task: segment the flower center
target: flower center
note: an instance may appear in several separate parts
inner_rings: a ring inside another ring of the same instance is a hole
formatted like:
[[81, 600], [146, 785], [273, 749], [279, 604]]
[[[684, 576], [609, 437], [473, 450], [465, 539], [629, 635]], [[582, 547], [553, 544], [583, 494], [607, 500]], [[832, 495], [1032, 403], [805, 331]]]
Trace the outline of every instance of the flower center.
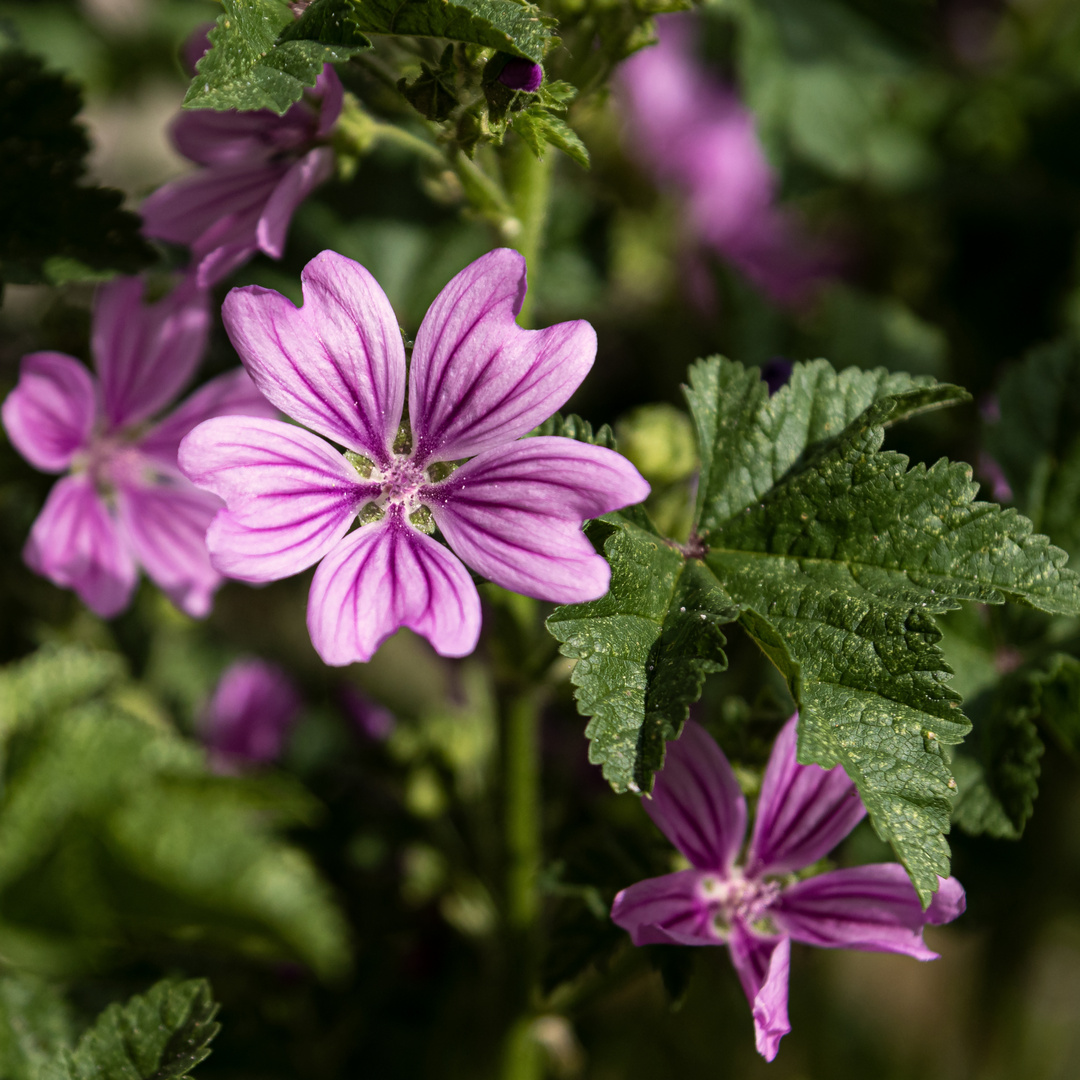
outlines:
[[154, 471], [140, 451], [122, 436], [115, 434], [94, 436], [85, 450], [77, 454], [72, 464], [72, 473], [86, 473], [100, 496], [110, 500], [119, 485], [143, 482], [153, 477]]
[[719, 940], [726, 940], [734, 921], [738, 919], [748, 925], [758, 924], [767, 918], [768, 909], [780, 893], [781, 887], [778, 882], [747, 879], [736, 869], [730, 878], [722, 878], [717, 875], [705, 875], [698, 884], [698, 897], [707, 914], [707, 923]]
[[414, 463], [410, 457], [393, 455], [385, 467], [374, 467], [370, 475], [370, 481], [381, 485], [382, 491], [375, 501], [380, 507], [401, 506], [408, 515], [420, 507], [419, 491], [428, 481], [425, 471]]

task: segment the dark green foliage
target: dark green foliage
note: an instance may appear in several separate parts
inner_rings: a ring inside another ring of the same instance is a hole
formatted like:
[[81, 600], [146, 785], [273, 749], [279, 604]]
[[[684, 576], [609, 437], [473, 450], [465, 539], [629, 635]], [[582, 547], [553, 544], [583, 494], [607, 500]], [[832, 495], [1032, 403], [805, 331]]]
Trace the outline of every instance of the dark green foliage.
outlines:
[[1036, 673], [1033, 677], [1038, 687], [1040, 712], [1039, 721], [1043, 726], [1063, 748], [1074, 754], [1080, 754], [1080, 660], [1068, 654], [1060, 653], [1051, 657], [1043, 669]]
[[975, 725], [974, 735], [952, 762], [960, 794], [953, 809], [953, 822], [967, 833], [986, 833], [997, 838], [1018, 839], [1031, 815], [1038, 792], [1039, 763], [1044, 751], [1035, 723], [1040, 713], [1040, 683], [1031, 673], [1015, 673], [967, 704]]
[[123, 193], [113, 189], [83, 184], [89, 143], [83, 127], [75, 121], [83, 105], [79, 87], [63, 77], [46, 71], [41, 60], [6, 45], [0, 37], [0, 280], [14, 283], [61, 282], [134, 272], [154, 259], [152, 250], [140, 236], [138, 216], [121, 208]]
[[407, 0], [402, 3], [389, 0], [315, 0], [296, 23], [281, 37], [285, 42], [305, 39], [330, 46], [362, 47], [368, 34], [405, 35], [443, 38], [490, 47], [540, 63], [552, 41], [550, 23], [534, 5], [507, 0]]
[[325, 63], [345, 60], [358, 49], [370, 47], [370, 42], [333, 46], [309, 40], [276, 41], [283, 29], [292, 24], [294, 17], [288, 5], [278, 0], [222, 0], [225, 10], [210, 33], [211, 49], [199, 60], [194, 78], [182, 104], [188, 108], [237, 109], [246, 110], [269, 109], [281, 115], [301, 97], [305, 89], [313, 86]]
[[6, 1080], [40, 1080], [52, 1060], [71, 1043], [71, 1022], [65, 1002], [50, 985], [33, 975], [5, 971], [0, 977], [0, 1075]]
[[62, 1051], [42, 1074], [42, 1080], [188, 1080], [190, 1071], [210, 1054], [209, 1044], [221, 1028], [214, 1018], [218, 1010], [205, 979], [177, 982], [167, 980], [158, 983], [144, 995], [136, 996], [123, 1005], [115, 1004], [108, 1007], [81, 1038], [73, 1051]]
[[1001, 420], [989, 427], [986, 437], [986, 449], [1002, 468], [1011, 487], [1016, 504], [1044, 532], [1073, 555], [1080, 551], [1080, 348], [1074, 340], [1067, 339], [1031, 352], [1024, 362], [1011, 368], [1002, 379], [998, 393]]
[[309, 822], [319, 809], [300, 787], [277, 779], [235, 778], [208, 774], [202, 751], [179, 738], [145, 698], [117, 677], [117, 668], [96, 654], [67, 649], [37, 656], [0, 673], [0, 704], [18, 700], [18, 712], [7, 711], [8, 742], [0, 810], [0, 940], [7, 955], [74, 969], [113, 947], [120, 929], [129, 939], [166, 940], [178, 934], [216, 941], [259, 954], [300, 958], [323, 976], [336, 976], [349, 967], [347, 933], [340, 914], [309, 860], [277, 835], [281, 828]]
[[614, 432], [608, 424], [602, 425], [594, 432], [590, 423], [575, 414], [564, 415], [556, 413], [533, 431], [530, 435], [564, 437], [612, 449], [616, 449]]
[[[574, 673], [580, 710], [591, 717], [592, 752], [616, 787], [649, 788], [665, 739], [674, 736], [705, 672], [720, 660], [720, 639], [702, 651], [700, 637], [680, 633], [676, 613], [724, 622], [735, 617], [781, 671], [800, 710], [800, 761], [843, 766], [856, 783], [875, 828], [904, 862], [925, 901], [949, 868], [949, 849], [945, 840], [956, 783], [943, 747], [960, 742], [970, 727], [949, 679], [933, 615], [951, 610], [961, 599], [1001, 604], [1006, 598], [1057, 614], [1080, 612], [1080, 589], [1061, 552], [1014, 511], [975, 501], [969, 467], [945, 462], [910, 469], [903, 455], [881, 451], [885, 424], [965, 398], [959, 389], [884, 371], [835, 373], [824, 360], [796, 366], [789, 384], [770, 399], [757, 371], [717, 358], [696, 365], [687, 391], [702, 453], [696, 521], [690, 541], [682, 551], [634, 526], [611, 540], [606, 550], [613, 567], [612, 590], [602, 601], [558, 610], [548, 623], [568, 655], [581, 660]], [[609, 620], [643, 614], [648, 597], [650, 616], [665, 629], [627, 651], [615, 643], [630, 640], [630, 626]], [[696, 672], [698, 681], [665, 678], [682, 663]], [[662, 642], [663, 668], [651, 651], [654, 640]], [[692, 582], [693, 602], [686, 605], [683, 591]]]

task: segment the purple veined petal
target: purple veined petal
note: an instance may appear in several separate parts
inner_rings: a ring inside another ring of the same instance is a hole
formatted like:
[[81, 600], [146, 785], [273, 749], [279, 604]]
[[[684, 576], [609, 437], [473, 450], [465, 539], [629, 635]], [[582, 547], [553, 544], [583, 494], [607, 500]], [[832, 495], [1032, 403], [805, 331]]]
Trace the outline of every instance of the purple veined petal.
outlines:
[[278, 412], [259, 392], [247, 373], [241, 367], [213, 378], [194, 392], [174, 410], [150, 429], [136, 444], [144, 455], [153, 459], [156, 465], [176, 471], [178, 450], [181, 440], [199, 423], [215, 417], [232, 415], [261, 417], [269, 419], [278, 418]]
[[326, 64], [316, 81], [313, 93], [320, 98], [318, 124], [315, 137], [322, 139], [329, 135], [340, 116], [343, 106], [344, 91], [343, 84], [331, 64]]
[[235, 661], [224, 672], [200, 717], [198, 727], [202, 739], [212, 752], [225, 758], [226, 763], [272, 761], [280, 755], [287, 734], [301, 708], [301, 699], [293, 682], [279, 666], [257, 659]]
[[287, 232], [293, 215], [300, 204], [314, 189], [328, 179], [334, 173], [334, 152], [329, 147], [320, 147], [312, 150], [289, 168], [277, 186], [264, 208], [257, 225], [256, 236], [260, 250], [274, 258], [281, 258], [284, 251]]
[[143, 304], [144, 284], [140, 278], [118, 278], [99, 287], [94, 313], [92, 349], [101, 384], [104, 415], [111, 429], [143, 421], [173, 400], [190, 379], [205, 350], [210, 323], [209, 295], [186, 277], [169, 294], [153, 304]]
[[940, 889], [929, 911], [923, 912], [916, 892], [905, 870], [899, 863], [860, 866], [832, 871], [800, 881], [784, 889], [769, 909], [768, 915], [779, 929], [797, 940], [814, 946], [900, 953], [921, 960], [934, 959], [938, 956], [922, 940], [923, 925], [949, 921], [964, 911], [965, 901], [962, 887], [953, 879], [939, 879]]
[[360, 265], [331, 251], [324, 251], [308, 263], [301, 274], [304, 302], [300, 309], [276, 292], [255, 286], [233, 289], [224, 300], [223, 317], [228, 334], [259, 390], [285, 414], [315, 431], [380, 463], [386, 463], [401, 419], [405, 379], [405, 355], [400, 330], [389, 301], [372, 276]]
[[746, 803], [730, 765], [714, 739], [695, 721], [687, 721], [680, 737], [667, 743], [664, 767], [657, 773], [651, 799], [644, 799], [645, 809], [662, 832], [697, 869], [728, 876], [745, 835], [747, 815]]
[[470, 567], [507, 589], [559, 603], [573, 603], [599, 598], [609, 589], [610, 568], [581, 531], [583, 521], [645, 499], [650, 487], [628, 460], [610, 450], [556, 437], [535, 437], [484, 453], [465, 464], [444, 481], [420, 493], [452, 549]]
[[782, 874], [808, 866], [825, 856], [845, 838], [866, 813], [855, 787], [839, 765], [828, 771], [816, 765], [801, 766], [796, 759], [798, 717], [796, 713], [785, 725], [776, 739], [764, 776], [751, 840], [747, 854], [746, 875]]
[[4, 427], [13, 445], [28, 462], [44, 473], [60, 473], [68, 469], [76, 452], [85, 447], [89, 439], [96, 412], [96, 395], [95, 380], [85, 366], [70, 356], [52, 352], [40, 352], [23, 356], [18, 383], [5, 400], [0, 411]]
[[787, 1011], [790, 961], [790, 939], [786, 937], [760, 937], [736, 922], [732, 929], [729, 944], [730, 956], [752, 1010], [757, 1051], [769, 1062], [775, 1059], [780, 1041], [791, 1029]]
[[364, 483], [342, 455], [318, 437], [298, 427], [275, 420], [256, 417], [224, 416], [206, 421], [191, 431], [181, 443], [178, 458], [179, 469], [196, 485], [219, 496], [227, 505], [214, 519], [205, 537], [213, 565], [222, 574], [252, 582], [274, 581], [302, 571], [322, 558], [342, 540], [360, 507], [380, 492], [378, 485]]
[[170, 135], [175, 148], [188, 160], [206, 166], [252, 163], [304, 146], [316, 135], [317, 117], [307, 103], [298, 103], [280, 117], [269, 110], [242, 111], [182, 110], [170, 126]]
[[199, 287], [209, 288], [240, 266], [258, 250], [257, 228], [264, 209], [292, 163], [288, 160], [239, 163], [209, 167], [163, 185], [142, 204], [143, 230], [146, 236], [192, 247], [195, 280]]
[[636, 946], [651, 944], [718, 945], [724, 942], [711, 928], [709, 908], [700, 896], [701, 880], [710, 876], [697, 870], [684, 870], [635, 883], [616, 894], [610, 917], [619, 926], [627, 931]]
[[199, 490], [184, 480], [168, 478], [156, 484], [123, 484], [117, 488], [117, 509], [120, 522], [138, 561], [147, 574], [180, 610], [195, 618], [202, 618], [210, 613], [215, 592], [222, 582], [222, 577], [211, 565], [205, 539], [208, 527], [222, 504], [216, 496]]
[[564, 322], [542, 330], [526, 331], [514, 322], [526, 291], [525, 262], [519, 252], [498, 248], [471, 263], [443, 288], [422, 320], [412, 353], [409, 400], [415, 459], [419, 464], [472, 456], [519, 438], [559, 409], [580, 384], [595, 359], [596, 334], [585, 321]]
[[459, 658], [475, 650], [482, 622], [478, 592], [463, 565], [447, 548], [405, 523], [394, 508], [382, 521], [357, 529], [336, 546], [318, 567], [313, 578], [308, 607], [308, 627], [314, 647], [324, 662], [335, 667], [370, 659], [385, 640], [403, 626], [426, 638], [440, 655]]
[[128, 607], [137, 579], [137, 567], [125, 538], [88, 478], [82, 475], [61, 478], [53, 488], [32, 528], [23, 553], [27, 565], [35, 572], [66, 588], [71, 588], [90, 609], [103, 618], [111, 618]]

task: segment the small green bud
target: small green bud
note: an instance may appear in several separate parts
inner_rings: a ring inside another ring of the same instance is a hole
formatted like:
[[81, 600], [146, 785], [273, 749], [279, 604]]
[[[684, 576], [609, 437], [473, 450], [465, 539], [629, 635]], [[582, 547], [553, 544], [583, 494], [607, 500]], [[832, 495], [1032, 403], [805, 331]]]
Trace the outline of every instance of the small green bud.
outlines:
[[689, 476], [698, 465], [692, 423], [688, 416], [673, 406], [666, 404], [641, 406], [617, 421], [616, 428], [619, 449], [650, 482], [663, 484], [676, 482]]

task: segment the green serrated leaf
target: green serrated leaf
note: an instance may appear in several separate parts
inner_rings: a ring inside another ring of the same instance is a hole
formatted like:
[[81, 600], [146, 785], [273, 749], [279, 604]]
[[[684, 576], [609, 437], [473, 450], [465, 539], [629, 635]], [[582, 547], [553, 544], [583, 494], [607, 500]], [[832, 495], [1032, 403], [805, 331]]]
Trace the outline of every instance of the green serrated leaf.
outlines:
[[604, 424], [594, 432], [591, 424], [575, 414], [564, 415], [556, 413], [530, 433], [530, 436], [554, 436], [563, 437], [611, 449], [616, 449], [615, 435], [608, 424]]
[[597, 601], [557, 608], [547, 621], [548, 629], [560, 641], [562, 654], [578, 661], [572, 676], [581, 713], [592, 718], [585, 731], [591, 741], [590, 761], [603, 766], [603, 774], [616, 790], [650, 791], [654, 772], [662, 766], [665, 740], [677, 736], [687, 715], [689, 705], [699, 697], [705, 676], [725, 667], [723, 624], [736, 619], [739, 610], [699, 560], [686, 560], [679, 551], [619, 514], [602, 519], [610, 531], [604, 550], [612, 568], [611, 592]]
[[914, 414], [967, 400], [969, 395], [959, 387], [938, 383], [930, 377], [888, 372], [882, 368], [866, 371], [850, 368], [838, 373], [824, 359], [794, 365], [789, 383], [771, 398], [758, 370], [718, 357], [713, 357], [693, 365], [685, 392], [698, 432], [702, 463], [696, 517], [702, 530], [725, 520], [761, 498], [787, 471], [798, 464], [809, 447], [838, 435], [876, 400], [895, 398], [891, 413], [881, 419], [881, 423], [892, 423]]
[[225, 10], [209, 34], [212, 47], [198, 62], [195, 75], [183, 102], [185, 108], [237, 109], [246, 110], [269, 109], [280, 115], [301, 98], [305, 89], [313, 87], [325, 64], [346, 60], [356, 52], [372, 46], [366, 39], [349, 44], [329, 45], [310, 40], [277, 40], [286, 27], [292, 28], [294, 17], [288, 5], [278, 0], [222, 0]]
[[122, 208], [124, 194], [115, 189], [83, 185], [90, 145], [85, 130], [75, 120], [82, 107], [80, 88], [63, 77], [46, 71], [40, 59], [0, 44], [0, 199], [0, 280], [26, 284], [106, 277], [115, 272], [133, 273], [153, 261], [154, 252], [141, 237], [139, 217]]
[[514, 0], [315, 0], [282, 36], [283, 41], [308, 40], [330, 46], [355, 46], [370, 34], [401, 35], [436, 37], [486, 46], [540, 63], [553, 40], [549, 22], [535, 5]]
[[175, 981], [166, 980], [158, 983], [145, 994], [133, 997], [125, 1005], [110, 1005], [79, 1041], [74, 1051], [62, 1051], [45, 1074], [45, 1080], [187, 1080], [191, 1070], [209, 1055], [211, 1042], [221, 1028], [214, 1019], [218, 1009], [206, 980]]
[[785, 675], [800, 707], [800, 760], [830, 767], [840, 762], [855, 781], [874, 825], [905, 863], [925, 903], [948, 868], [949, 810], [955, 783], [941, 748], [960, 741], [969, 728], [949, 679], [932, 613], [948, 611], [963, 599], [992, 603], [1014, 599], [1048, 611], [1067, 613], [1080, 610], [1077, 576], [1063, 568], [1066, 557], [1017, 514], [976, 502], [969, 467], [945, 462], [909, 469], [906, 457], [881, 451], [885, 423], [963, 398], [958, 389], [880, 372], [836, 375], [823, 361], [796, 366], [790, 385], [769, 399], [755, 374], [725, 360], [712, 360], [696, 367], [688, 395], [703, 449], [698, 534], [709, 550], [705, 561], [727, 593], [745, 609], [740, 621]]
[[580, 139], [561, 117], [549, 111], [540, 105], [533, 105], [513, 115], [513, 128], [526, 142], [537, 157], [542, 158], [549, 144], [565, 153], [585, 169], [591, 164], [588, 151]]
[[1032, 351], [1021, 364], [1014, 367], [1002, 378], [999, 392], [1000, 420], [987, 430], [986, 449], [1002, 468], [1011, 487], [1017, 506], [1057, 543], [1074, 554], [1080, 553], [1080, 344], [1067, 340]]

